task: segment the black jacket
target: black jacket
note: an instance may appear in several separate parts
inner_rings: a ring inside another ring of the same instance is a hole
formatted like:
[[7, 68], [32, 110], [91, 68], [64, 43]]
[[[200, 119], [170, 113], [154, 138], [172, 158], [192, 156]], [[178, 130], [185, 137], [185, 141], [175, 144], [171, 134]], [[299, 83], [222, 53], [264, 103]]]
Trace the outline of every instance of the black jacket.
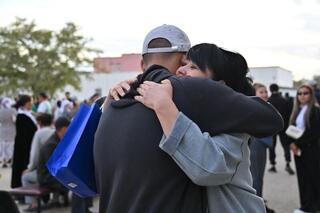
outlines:
[[248, 132], [253, 135], [262, 136], [275, 134], [283, 127], [282, 118], [271, 105], [259, 100], [255, 100], [235, 92], [229, 88], [211, 80], [186, 77], [181, 78], [174, 76], [165, 69], [159, 66], [154, 66], [138, 77], [138, 81], [131, 85], [131, 90], [119, 101], [115, 101], [105, 108], [95, 135], [94, 153], [97, 187], [100, 194], [100, 208], [99, 212], [104, 213], [108, 212], [112, 213], [159, 212], [164, 213], [168, 212], [199, 213], [206, 211], [206, 192], [205, 188], [194, 184], [176, 164], [172, 158], [162, 151], [158, 146], [163, 133], [159, 122], [154, 112], [132, 98], [137, 94], [136, 89], [145, 79], [157, 82], [168, 78], [171, 82], [173, 87], [174, 101], [180, 111], [181, 111], [198, 124], [202, 131], [206, 131], [213, 135], [225, 132]]
[[302, 150], [310, 146], [317, 147], [318, 144], [317, 144], [320, 138], [320, 111], [319, 107], [317, 107], [313, 106], [311, 110], [310, 119], [310, 127], [306, 128], [303, 134], [300, 138], [295, 140], [296, 139], [288, 138], [290, 139], [289, 143], [294, 143]]
[[23, 184], [21, 184], [21, 179], [22, 173], [27, 167], [29, 160], [32, 142], [33, 137], [37, 129], [36, 125], [29, 117], [24, 114], [19, 114], [17, 115], [16, 124], [16, 134], [15, 138], [13, 158], [12, 173], [11, 186], [12, 188], [19, 187]]
[[280, 93], [273, 93], [270, 97], [268, 101], [278, 110], [282, 117], [284, 121], [284, 126], [283, 131], [287, 129], [291, 112], [290, 111], [290, 105], [289, 101], [282, 97]]
[[57, 134], [55, 132], [42, 147], [41, 147], [39, 155], [39, 166], [37, 170], [37, 176], [40, 186], [50, 188], [51, 190], [62, 191], [66, 191], [66, 188], [55, 179], [49, 172], [47, 166], [46, 167], [47, 162], [54, 151], [60, 140]]

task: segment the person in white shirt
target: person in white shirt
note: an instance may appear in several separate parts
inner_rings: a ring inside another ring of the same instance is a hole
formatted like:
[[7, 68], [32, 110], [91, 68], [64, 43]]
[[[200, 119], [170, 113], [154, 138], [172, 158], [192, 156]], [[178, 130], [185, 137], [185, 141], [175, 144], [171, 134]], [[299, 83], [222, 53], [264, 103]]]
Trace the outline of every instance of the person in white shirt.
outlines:
[[39, 101], [40, 103], [37, 110], [37, 113], [45, 113], [52, 114], [52, 108], [50, 102], [48, 100], [48, 96], [43, 92], [41, 93], [40, 93], [39, 97]]

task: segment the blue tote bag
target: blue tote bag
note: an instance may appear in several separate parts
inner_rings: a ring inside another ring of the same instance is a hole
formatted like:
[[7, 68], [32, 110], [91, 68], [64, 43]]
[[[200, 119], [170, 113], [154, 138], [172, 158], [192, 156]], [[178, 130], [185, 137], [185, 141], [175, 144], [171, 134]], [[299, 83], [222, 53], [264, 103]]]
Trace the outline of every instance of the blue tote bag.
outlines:
[[58, 145], [47, 163], [48, 169], [52, 176], [53, 176], [66, 187], [81, 197], [91, 197], [97, 195], [95, 180], [95, 176], [93, 156], [93, 150], [94, 136], [102, 113], [100, 108], [96, 102], [92, 105], [82, 104], [70, 124], [64, 136]]

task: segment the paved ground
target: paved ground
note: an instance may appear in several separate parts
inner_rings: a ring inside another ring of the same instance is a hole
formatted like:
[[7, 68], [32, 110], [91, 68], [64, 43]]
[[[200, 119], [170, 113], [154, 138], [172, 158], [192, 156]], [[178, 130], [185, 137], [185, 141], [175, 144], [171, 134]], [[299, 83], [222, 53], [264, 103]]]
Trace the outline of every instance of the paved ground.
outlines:
[[[268, 206], [276, 210], [277, 213], [290, 213], [299, 206], [298, 194], [297, 183], [296, 175], [292, 176], [289, 175], [284, 171], [285, 165], [282, 148], [278, 145], [281, 143], [278, 143], [277, 150], [277, 159], [278, 163], [277, 167], [278, 171], [277, 173], [270, 173], [266, 171], [265, 181], [264, 188], [264, 196], [268, 201]], [[11, 172], [10, 168], [2, 169], [1, 167], [0, 172], [1, 175], [0, 180], [0, 190], [9, 189], [9, 184]], [[65, 213], [70, 212], [70, 208], [60, 208], [44, 211], [46, 213]], [[98, 203], [97, 198], [94, 203], [94, 209], [97, 209]], [[26, 208], [25, 204], [18, 207], [22, 209]], [[270, 167], [267, 165], [267, 169]], [[291, 165], [294, 167], [294, 164]]]
[[[268, 206], [274, 209], [278, 213], [292, 213], [294, 209], [299, 208], [299, 197], [298, 190], [297, 179], [296, 175], [289, 175], [285, 170], [285, 162], [284, 157], [283, 150], [279, 142], [277, 144], [277, 167], [278, 173], [271, 173], [266, 171], [265, 175], [264, 184], [264, 191], [263, 193], [264, 197], [268, 202]], [[293, 161], [291, 165], [295, 171], [295, 165]], [[268, 164], [266, 170], [270, 167]]]

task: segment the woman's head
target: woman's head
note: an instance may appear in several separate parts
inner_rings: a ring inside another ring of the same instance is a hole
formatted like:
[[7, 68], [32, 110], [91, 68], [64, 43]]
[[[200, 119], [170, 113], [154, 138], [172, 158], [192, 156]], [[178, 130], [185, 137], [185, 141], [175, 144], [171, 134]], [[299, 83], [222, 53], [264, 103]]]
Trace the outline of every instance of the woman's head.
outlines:
[[260, 83], [255, 83], [253, 86], [255, 90], [255, 94], [258, 98], [259, 97], [265, 101], [268, 101], [268, 94], [266, 86]]
[[253, 89], [250, 83], [250, 80], [246, 77], [248, 70], [247, 63], [243, 56], [238, 53], [233, 52], [225, 50], [219, 47], [214, 44], [202, 43], [192, 47], [187, 54], [187, 64], [184, 66], [179, 68], [176, 75], [185, 75], [197, 77], [203, 77], [210, 78], [216, 81], [223, 81], [227, 85], [236, 91], [243, 93], [247, 95], [254, 95]]
[[308, 108], [305, 113], [304, 118], [305, 125], [308, 127], [310, 127], [310, 120], [311, 112], [311, 108], [317, 104], [316, 99], [313, 88], [311, 86], [307, 85], [302, 85], [297, 89], [297, 93], [295, 98], [294, 105], [291, 116], [290, 117], [290, 124], [294, 124], [297, 117], [299, 113], [299, 108], [303, 106], [308, 106]]
[[27, 95], [21, 95], [18, 100], [16, 106], [18, 108], [22, 107], [28, 110], [31, 110], [32, 108], [32, 101], [31, 96]]
[[313, 88], [311, 86], [307, 85], [303, 85], [299, 87], [297, 91], [296, 100], [299, 106], [300, 105], [314, 105], [316, 102], [316, 100]]

